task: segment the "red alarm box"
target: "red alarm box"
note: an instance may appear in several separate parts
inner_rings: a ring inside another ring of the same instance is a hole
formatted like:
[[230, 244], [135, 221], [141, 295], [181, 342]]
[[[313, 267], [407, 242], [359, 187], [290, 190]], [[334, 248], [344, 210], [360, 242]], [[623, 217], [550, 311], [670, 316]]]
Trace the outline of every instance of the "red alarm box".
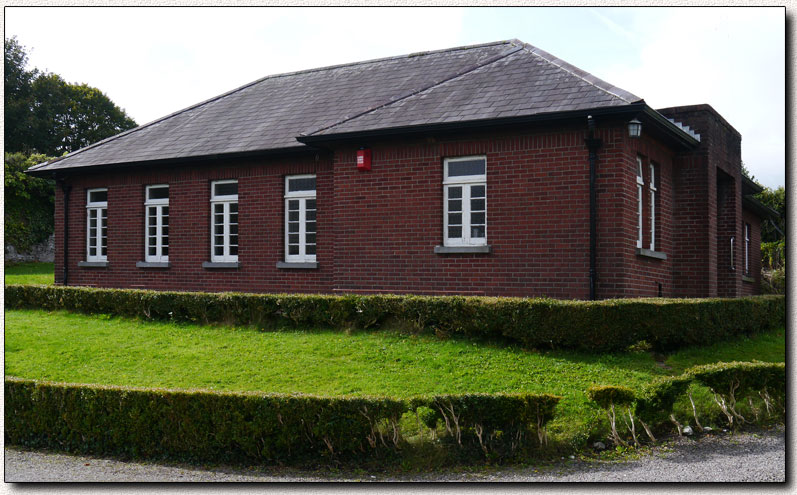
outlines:
[[371, 171], [371, 149], [361, 149], [357, 151], [357, 170]]

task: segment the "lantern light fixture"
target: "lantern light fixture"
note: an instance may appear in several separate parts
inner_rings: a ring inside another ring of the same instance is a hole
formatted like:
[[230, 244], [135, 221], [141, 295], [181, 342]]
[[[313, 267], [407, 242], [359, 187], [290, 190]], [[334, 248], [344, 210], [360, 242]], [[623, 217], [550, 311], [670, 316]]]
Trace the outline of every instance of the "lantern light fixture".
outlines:
[[628, 128], [629, 136], [633, 138], [639, 138], [641, 134], [642, 123], [637, 119], [635, 118], [628, 123]]

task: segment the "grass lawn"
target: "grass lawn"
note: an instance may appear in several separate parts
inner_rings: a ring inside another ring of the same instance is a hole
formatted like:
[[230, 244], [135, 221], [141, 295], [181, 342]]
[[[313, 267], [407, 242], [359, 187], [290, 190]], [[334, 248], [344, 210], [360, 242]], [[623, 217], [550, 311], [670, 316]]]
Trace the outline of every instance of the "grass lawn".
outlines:
[[5, 274], [5, 284], [54, 284], [54, 263], [48, 263], [32, 262], [30, 263], [22, 263], [7, 265], [4, 266]]
[[68, 313], [13, 309], [5, 313], [5, 362], [7, 375], [56, 381], [150, 387], [189, 388], [336, 395], [383, 395], [401, 397], [430, 393], [495, 392], [546, 392], [563, 396], [558, 418], [550, 425], [553, 431], [567, 432], [568, 441], [582, 441], [603, 414], [588, 402], [584, 391], [592, 384], [641, 385], [658, 375], [677, 374], [689, 366], [727, 360], [785, 361], [785, 333], [783, 329], [705, 348], [692, 348], [668, 356], [669, 370], [658, 365], [648, 352], [602, 355], [559, 351], [529, 352], [516, 348], [463, 339], [439, 340], [431, 336], [414, 336], [385, 331], [359, 332], [285, 330], [265, 333], [254, 329], [174, 324]]

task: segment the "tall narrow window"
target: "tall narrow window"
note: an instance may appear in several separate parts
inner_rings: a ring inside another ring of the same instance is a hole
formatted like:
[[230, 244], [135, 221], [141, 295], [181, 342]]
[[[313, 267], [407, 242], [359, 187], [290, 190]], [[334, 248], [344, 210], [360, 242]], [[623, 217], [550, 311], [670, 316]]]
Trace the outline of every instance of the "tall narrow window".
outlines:
[[655, 252], [655, 243], [656, 239], [655, 235], [656, 223], [656, 195], [657, 191], [656, 182], [656, 165], [650, 162], [650, 177], [649, 181], [650, 189], [650, 226], [651, 230], [650, 235], [650, 250]]
[[464, 157], [446, 159], [444, 163], [444, 246], [483, 246], [487, 244], [486, 231], [486, 157]]
[[146, 198], [145, 202], [146, 218], [145, 253], [145, 260], [148, 262], [169, 262], [169, 189], [168, 185], [154, 185], [146, 187]]
[[750, 226], [749, 222], [744, 224], [745, 246], [745, 268], [744, 270], [746, 274], [750, 274]]
[[638, 193], [638, 227], [637, 248], [643, 248], [643, 188], [644, 184], [643, 173], [643, 163], [641, 157], [637, 157], [637, 177], [636, 177]]
[[238, 262], [238, 183], [236, 179], [212, 182], [211, 203], [212, 230], [211, 249], [211, 262]]
[[107, 189], [89, 189], [87, 192], [87, 248], [86, 261], [107, 261]]
[[285, 195], [285, 262], [316, 262], [316, 177], [311, 175], [286, 176]]

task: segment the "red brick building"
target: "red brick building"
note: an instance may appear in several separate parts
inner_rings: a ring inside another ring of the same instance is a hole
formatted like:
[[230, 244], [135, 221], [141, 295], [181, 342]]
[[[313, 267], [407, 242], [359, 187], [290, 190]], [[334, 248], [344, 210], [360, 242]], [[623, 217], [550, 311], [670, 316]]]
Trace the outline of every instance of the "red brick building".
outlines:
[[708, 105], [653, 110], [642, 100], [521, 41], [513, 40], [271, 76], [31, 169], [30, 174], [56, 178], [56, 284], [182, 290], [278, 292], [468, 294], [569, 298], [658, 296], [738, 296], [758, 292], [760, 280], [760, 221], [769, 212], [751, 197], [757, 186], [741, 177], [740, 134]]

